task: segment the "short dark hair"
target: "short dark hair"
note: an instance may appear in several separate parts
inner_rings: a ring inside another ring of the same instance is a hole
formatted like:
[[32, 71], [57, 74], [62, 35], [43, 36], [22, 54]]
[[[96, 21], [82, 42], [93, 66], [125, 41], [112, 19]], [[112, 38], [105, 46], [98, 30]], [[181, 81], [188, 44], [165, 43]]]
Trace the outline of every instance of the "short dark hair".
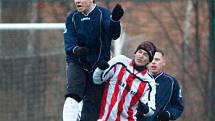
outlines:
[[158, 48], [157, 48], [156, 52], [162, 53], [161, 54], [163, 57], [165, 55], [163, 50]]

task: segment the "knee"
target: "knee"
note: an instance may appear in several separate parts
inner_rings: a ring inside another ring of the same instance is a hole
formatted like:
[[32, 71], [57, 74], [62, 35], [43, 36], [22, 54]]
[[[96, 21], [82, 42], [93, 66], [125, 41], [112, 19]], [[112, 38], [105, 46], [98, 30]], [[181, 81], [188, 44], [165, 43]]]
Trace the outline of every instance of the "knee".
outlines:
[[75, 94], [73, 94], [69, 93], [71, 94], [66, 94], [65, 97], [65, 99], [68, 97], [72, 98], [78, 102], [79, 103], [82, 99], [79, 95]]

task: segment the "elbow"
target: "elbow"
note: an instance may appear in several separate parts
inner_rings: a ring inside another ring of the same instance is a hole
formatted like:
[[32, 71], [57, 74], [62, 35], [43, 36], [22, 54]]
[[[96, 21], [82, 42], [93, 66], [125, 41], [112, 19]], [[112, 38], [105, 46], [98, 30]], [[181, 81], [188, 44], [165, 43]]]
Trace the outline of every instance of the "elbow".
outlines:
[[112, 39], [116, 40], [117, 39], [120, 37], [121, 31], [121, 27], [119, 23], [115, 23], [110, 25], [110, 29], [112, 37]]
[[170, 120], [176, 120], [177, 119], [182, 115], [183, 111], [176, 111], [178, 112], [174, 112], [172, 113], [168, 112], [170, 116]]
[[[93, 83], [98, 85], [103, 83], [103, 81], [101, 77], [102, 75], [102, 73], [98, 73], [94, 72], [93, 77]], [[99, 69], [95, 70], [96, 71]]]
[[112, 39], [115, 40], [119, 38], [119, 36], [113, 36]]
[[121, 33], [121, 30], [120, 29], [115, 32], [114, 33], [112, 36], [112, 39], [115, 40], [119, 38]]
[[93, 83], [99, 85], [103, 83], [102, 79], [99, 77], [99, 78], [94, 76], [93, 79]]
[[100, 81], [93, 79], [94, 84], [95, 84], [99, 85], [103, 83], [104, 82]]

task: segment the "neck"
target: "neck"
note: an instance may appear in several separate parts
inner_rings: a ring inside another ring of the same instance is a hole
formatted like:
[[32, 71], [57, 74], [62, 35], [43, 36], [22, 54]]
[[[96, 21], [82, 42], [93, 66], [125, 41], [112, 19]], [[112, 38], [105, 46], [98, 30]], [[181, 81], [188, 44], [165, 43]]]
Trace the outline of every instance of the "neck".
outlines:
[[134, 63], [134, 69], [138, 71], [142, 71], [146, 69], [146, 66], [139, 66]]
[[161, 71], [162, 72], [152, 73], [152, 74], [154, 78], [155, 78], [161, 74], [163, 72]]
[[96, 6], [96, 4], [92, 4], [89, 9], [88, 9], [83, 12], [86, 16], [87, 15], [92, 11], [93, 11], [93, 10]]

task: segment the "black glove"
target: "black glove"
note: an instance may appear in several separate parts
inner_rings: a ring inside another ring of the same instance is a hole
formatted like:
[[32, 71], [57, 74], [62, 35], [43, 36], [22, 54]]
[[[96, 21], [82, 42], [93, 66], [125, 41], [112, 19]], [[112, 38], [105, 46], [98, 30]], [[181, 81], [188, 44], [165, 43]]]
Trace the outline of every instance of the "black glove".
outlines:
[[100, 62], [99, 63], [97, 66], [99, 69], [104, 70], [110, 67], [109, 66], [109, 65], [107, 61], [103, 60]]
[[115, 4], [117, 5], [113, 8], [112, 15], [112, 19], [115, 21], [119, 21], [123, 15], [124, 13], [124, 11], [120, 4]]
[[74, 50], [74, 54], [79, 57], [83, 57], [87, 55], [89, 50], [88, 48], [84, 47], [79, 47]]
[[139, 101], [137, 110], [137, 114], [136, 115], [137, 119], [139, 119], [144, 115], [142, 114], [147, 114], [149, 111], [149, 107], [145, 104], [140, 101]]
[[170, 119], [169, 114], [169, 113], [165, 111], [161, 111], [158, 113], [158, 117], [159, 121], [169, 121], [169, 117]]

